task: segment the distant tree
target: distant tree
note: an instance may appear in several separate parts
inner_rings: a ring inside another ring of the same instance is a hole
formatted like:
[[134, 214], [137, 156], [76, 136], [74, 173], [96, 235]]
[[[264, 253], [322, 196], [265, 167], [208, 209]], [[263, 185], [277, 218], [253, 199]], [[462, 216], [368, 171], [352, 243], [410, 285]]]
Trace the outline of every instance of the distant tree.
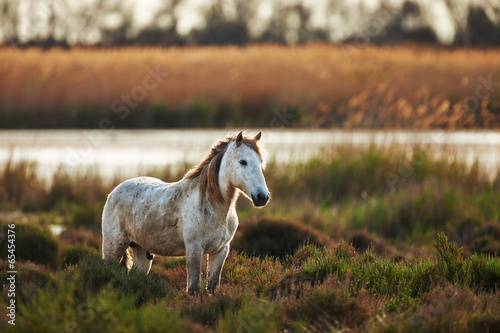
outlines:
[[[215, 4], [209, 8], [205, 15], [205, 26], [200, 29], [196, 29], [191, 32], [189, 38], [190, 42], [194, 44], [205, 45], [225, 45], [229, 44], [236, 45], [247, 45], [250, 41], [250, 37], [248, 25], [251, 20], [255, 17], [256, 1], [235, 0], [230, 3], [223, 0], [217, 0]], [[229, 5], [234, 12], [233, 18], [227, 14], [223, 8]]]
[[[391, 44], [410, 41], [422, 43], [437, 43], [438, 41], [434, 30], [430, 27], [427, 24], [423, 18], [419, 4], [411, 0], [407, 0], [403, 4], [399, 11], [389, 11], [392, 13], [386, 26], [381, 30], [379, 34], [374, 36], [371, 41], [378, 44], [392, 43]], [[388, 11], [388, 6], [380, 7], [379, 11], [374, 14], [375, 17], [379, 15], [380, 11]]]
[[20, 42], [19, 39], [20, 32], [19, 31], [19, 2], [15, 1], [5, 0], [0, 0], [0, 27], [2, 34], [3, 41], [7, 44], [17, 44]]
[[483, 47], [491, 45], [500, 45], [500, 2], [496, 1], [486, 1], [480, 5], [471, 5], [451, 0], [445, 0], [445, 3], [454, 22], [456, 33], [455, 31], [454, 45], [461, 46], [467, 45], [474, 46], [479, 46]]
[[178, 19], [175, 13], [176, 8], [183, 0], [172, 0], [170, 1], [165, 1], [162, 6], [155, 14], [150, 24], [139, 31], [135, 37], [129, 40], [130, 43], [141, 45], [174, 46], [181, 46], [186, 44], [186, 40], [176, 32]]
[[[85, 1], [63, 0], [0, 0], [0, 43], [20, 46], [35, 46], [46, 48], [56, 46], [69, 47], [73, 45], [117, 46], [134, 44], [143, 45], [245, 45], [249, 43], [258, 42], [289, 44], [302, 44], [315, 41], [333, 41], [363, 43], [403, 43], [409, 41], [424, 43], [438, 43], [436, 33], [429, 24], [419, 0], [405, 0], [397, 6], [393, 0], [380, 0], [378, 9], [373, 13], [363, 1], [354, 4], [348, 0], [325, 0], [326, 23], [320, 28], [313, 21], [313, 9], [306, 0], [284, 1], [273, 1], [271, 18], [257, 27], [259, 6], [264, 3], [259, 0], [215, 0], [204, 12], [204, 26], [193, 30], [186, 36], [177, 33], [179, 19], [178, 6], [187, 4], [188, 0], [165, 0], [149, 25], [138, 29], [135, 24], [132, 3], [119, 0], [93, 0]], [[500, 45], [500, 1], [490, 0], [471, 6], [463, 2], [452, 0], [442, 0], [448, 8], [456, 30], [455, 45], [468, 45], [477, 46]]]
[[466, 27], [458, 33], [455, 40], [455, 44], [460, 45], [464, 45], [479, 46], [483, 47], [487, 46], [500, 45], [500, 23], [495, 24], [486, 13], [485, 8], [474, 6], [469, 6]]
[[311, 28], [311, 10], [301, 3], [297, 3], [292, 5], [284, 5], [277, 2], [274, 7], [273, 14], [269, 23], [266, 29], [258, 39], [258, 42], [267, 42], [284, 44], [291, 43], [303, 44], [308, 42], [321, 41], [329, 41], [329, 37], [326, 28], [322, 29], [315, 29]]
[[4, 44], [12, 44], [20, 47], [27, 46], [39, 46], [45, 48], [56, 46], [68, 47], [77, 44], [85, 45], [102, 43], [103, 35], [110, 31], [108, 20], [110, 16], [121, 17], [120, 27], [115, 27], [116, 31], [129, 29], [133, 11], [118, 0], [98, 0], [87, 2], [75, 2], [68, 0], [25, 0], [21, 1], [5, 0], [0, 0], [0, 24]]
[[267, 43], [286, 44], [286, 17], [282, 14], [286, 11], [284, 5], [276, 1], [273, 6], [273, 13], [271, 18], [267, 26], [260, 36], [256, 39], [260, 43]]

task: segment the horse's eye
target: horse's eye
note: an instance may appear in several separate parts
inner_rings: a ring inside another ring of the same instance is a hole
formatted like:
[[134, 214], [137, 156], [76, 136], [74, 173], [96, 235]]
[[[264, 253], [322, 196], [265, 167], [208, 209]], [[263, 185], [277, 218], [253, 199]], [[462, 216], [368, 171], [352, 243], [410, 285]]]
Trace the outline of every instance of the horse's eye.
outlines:
[[248, 163], [244, 160], [240, 160], [239, 163], [244, 166], [248, 165], [246, 164]]

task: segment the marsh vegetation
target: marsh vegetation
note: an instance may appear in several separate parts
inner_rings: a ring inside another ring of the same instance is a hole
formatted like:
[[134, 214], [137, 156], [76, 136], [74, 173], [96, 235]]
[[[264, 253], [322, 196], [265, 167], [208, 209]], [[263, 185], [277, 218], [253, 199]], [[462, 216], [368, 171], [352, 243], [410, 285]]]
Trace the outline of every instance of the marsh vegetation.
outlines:
[[[5, 166], [0, 174], [2, 235], [8, 223], [15, 223], [17, 228], [18, 292], [18, 320], [15, 329], [28, 332], [117, 330], [124, 331], [163, 331], [166, 326], [172, 331], [236, 331], [273, 332], [286, 329], [296, 331], [324, 331], [343, 329], [371, 332], [419, 331], [423, 329], [438, 331], [494, 331], [499, 326], [500, 250], [500, 177], [485, 177], [478, 169], [446, 158], [435, 158], [423, 151], [408, 152], [374, 147], [353, 149], [347, 146], [304, 161], [282, 165], [271, 161], [265, 173], [273, 197], [266, 209], [256, 210], [242, 198], [239, 202], [240, 227], [222, 274], [222, 288], [213, 295], [204, 292], [196, 299], [186, 294], [186, 268], [183, 258], [156, 258], [150, 276], [133, 270], [128, 276], [121, 265], [104, 266], [100, 258], [100, 217], [106, 196], [121, 179], [105, 180], [90, 172], [78, 174], [55, 173], [51, 179], [39, 178], [31, 163], [12, 163]], [[179, 179], [183, 173], [167, 170], [148, 173], [167, 181]], [[411, 173], [399, 174], [395, 162], [402, 159], [410, 162], [414, 167]], [[61, 226], [62, 233], [53, 235], [54, 225]], [[6, 322], [2, 313], [2, 326], [15, 331]], [[8, 269], [4, 259], [1, 263], [3, 275]], [[0, 248], [6, 249], [5, 238], [1, 238]]]

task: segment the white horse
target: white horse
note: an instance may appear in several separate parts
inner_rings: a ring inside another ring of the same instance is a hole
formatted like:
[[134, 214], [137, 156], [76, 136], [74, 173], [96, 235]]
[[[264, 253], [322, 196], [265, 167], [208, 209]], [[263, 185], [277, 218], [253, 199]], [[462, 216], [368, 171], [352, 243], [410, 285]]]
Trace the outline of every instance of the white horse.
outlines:
[[103, 245], [103, 259], [108, 262], [122, 261], [128, 270], [133, 266], [148, 273], [151, 267], [154, 254], [166, 256], [186, 256], [188, 275], [187, 289], [190, 295], [198, 294], [200, 286], [200, 272], [202, 259], [205, 254], [209, 254], [208, 277], [208, 288], [211, 292], [219, 286], [221, 270], [228, 254], [230, 244], [238, 225], [238, 221], [235, 205], [240, 192], [252, 200], [255, 206], [265, 206], [270, 198], [263, 173], [265, 165], [264, 153], [259, 144], [261, 132], [253, 138], [244, 136], [241, 131], [238, 135], [227, 137], [213, 146], [209, 154], [198, 166], [187, 173], [184, 178], [175, 183], [166, 183], [158, 179], [149, 177], [140, 177], [127, 180], [116, 187], [109, 195], [103, 210], [102, 223]]

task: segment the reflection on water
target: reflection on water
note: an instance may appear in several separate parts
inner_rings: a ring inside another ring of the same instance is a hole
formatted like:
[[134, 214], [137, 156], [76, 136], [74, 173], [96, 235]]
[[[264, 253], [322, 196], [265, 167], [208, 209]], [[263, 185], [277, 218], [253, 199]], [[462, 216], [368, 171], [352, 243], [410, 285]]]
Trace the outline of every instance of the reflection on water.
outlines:
[[[23, 130], [21, 131], [0, 131], [0, 165], [6, 163], [9, 159], [14, 161], [27, 160], [36, 162], [40, 173], [45, 177], [50, 176], [59, 168], [69, 171], [84, 171], [91, 168], [105, 177], [117, 175], [124, 177], [137, 175], [153, 168], [178, 167], [185, 162], [190, 166], [200, 161], [207, 153], [214, 142], [235, 131], [221, 130], [110, 130], [106, 131], [92, 130]], [[326, 148], [349, 143], [354, 146], [365, 146], [373, 144], [379, 146], [397, 145], [402, 147], [420, 145], [425, 146], [435, 156], [445, 155], [455, 156], [469, 165], [478, 159], [481, 168], [491, 176], [495, 175], [500, 169], [500, 132], [448, 132], [430, 131], [426, 132], [390, 131], [296, 130], [264, 130], [262, 139], [271, 157], [281, 163], [307, 158], [316, 155]], [[258, 131], [249, 131], [250, 136]]]

